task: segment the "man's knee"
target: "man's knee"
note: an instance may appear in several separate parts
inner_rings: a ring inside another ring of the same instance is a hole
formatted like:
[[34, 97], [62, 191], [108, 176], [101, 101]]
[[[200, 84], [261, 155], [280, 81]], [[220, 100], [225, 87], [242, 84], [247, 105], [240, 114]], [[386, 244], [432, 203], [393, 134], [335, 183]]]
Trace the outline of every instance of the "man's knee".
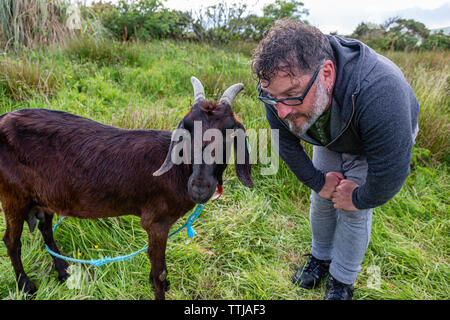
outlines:
[[326, 199], [318, 195], [316, 192], [312, 191], [311, 194], [310, 198], [311, 202], [310, 207], [310, 211], [311, 215], [321, 215], [325, 214], [328, 215], [332, 214], [336, 215], [336, 210], [331, 200]]

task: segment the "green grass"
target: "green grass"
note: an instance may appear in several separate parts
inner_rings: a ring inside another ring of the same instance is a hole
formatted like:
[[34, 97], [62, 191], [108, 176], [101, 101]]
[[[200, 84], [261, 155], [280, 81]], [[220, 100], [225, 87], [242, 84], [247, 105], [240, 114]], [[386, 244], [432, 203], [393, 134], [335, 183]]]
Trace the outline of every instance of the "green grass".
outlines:
[[[0, 59], [0, 110], [0, 114], [20, 108], [31, 107], [64, 110], [105, 123], [126, 128], [149, 128], [172, 129], [188, 110], [193, 100], [190, 78], [193, 74], [204, 83], [207, 97], [216, 100], [229, 85], [239, 82], [245, 83], [245, 89], [236, 99], [234, 110], [244, 125], [265, 114], [255, 98], [255, 84], [250, 73], [249, 45], [243, 46], [242, 52], [226, 47], [219, 48], [190, 42], [156, 41], [146, 44], [124, 44], [81, 39], [61, 47], [45, 51], [32, 51]], [[265, 176], [261, 174], [262, 164], [253, 167], [254, 189], [248, 189], [240, 184], [231, 165], [225, 172], [224, 194], [217, 201], [208, 203], [194, 225], [197, 235], [189, 243], [184, 231], [168, 240], [167, 261], [171, 288], [165, 296], [169, 299], [322, 299], [325, 289], [325, 283], [313, 291], [304, 290], [290, 283], [291, 274], [307, 259], [301, 255], [310, 252], [309, 203], [309, 190], [298, 182], [282, 161], [277, 175]], [[355, 299], [449, 299], [449, 241], [448, 94], [448, 62], [450, 53], [424, 54], [391, 53], [390, 57], [400, 65], [415, 91], [422, 106], [418, 148], [414, 152], [412, 172], [405, 185], [396, 197], [383, 206], [374, 210], [372, 238], [356, 283]], [[128, 261], [105, 265], [100, 268], [74, 264], [80, 276], [79, 287], [59, 283], [39, 231], [30, 234], [26, 225], [22, 237], [22, 256], [26, 272], [39, 287], [36, 299], [152, 299], [154, 295], [148, 280], [150, 264], [144, 253]], [[55, 232], [55, 238], [61, 251], [66, 255], [86, 259], [118, 256], [146, 247], [147, 237], [136, 216], [96, 220], [67, 219]], [[5, 246], [0, 242], [0, 299], [25, 299], [17, 287]], [[9, 76], [3, 61], [30, 66], [28, 75]], [[256, 121], [249, 126], [254, 129], [268, 128], [266, 121]], [[41, 90], [40, 86], [50, 73], [53, 80], [47, 84], [50, 90]], [[4, 215], [0, 213], [0, 236], [5, 232]], [[27, 88], [22, 96], [13, 94], [12, 88]], [[380, 276], [379, 288], [373, 286], [378, 271]], [[187, 220], [187, 214], [173, 228], [181, 226]]]

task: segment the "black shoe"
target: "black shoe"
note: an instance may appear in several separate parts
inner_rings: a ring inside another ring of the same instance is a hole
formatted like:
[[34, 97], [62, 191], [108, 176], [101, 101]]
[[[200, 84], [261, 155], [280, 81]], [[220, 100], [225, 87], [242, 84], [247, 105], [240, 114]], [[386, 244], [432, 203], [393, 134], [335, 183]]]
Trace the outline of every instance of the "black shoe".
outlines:
[[298, 285], [303, 288], [308, 289], [312, 289], [316, 287], [319, 283], [328, 273], [329, 267], [331, 260], [320, 260], [315, 258], [312, 254], [308, 254], [309, 256], [307, 263], [296, 272], [292, 279], [293, 283]]
[[328, 281], [325, 294], [324, 300], [352, 300], [354, 288], [353, 285], [351, 285], [345, 284], [337, 280], [333, 277], [330, 274]]

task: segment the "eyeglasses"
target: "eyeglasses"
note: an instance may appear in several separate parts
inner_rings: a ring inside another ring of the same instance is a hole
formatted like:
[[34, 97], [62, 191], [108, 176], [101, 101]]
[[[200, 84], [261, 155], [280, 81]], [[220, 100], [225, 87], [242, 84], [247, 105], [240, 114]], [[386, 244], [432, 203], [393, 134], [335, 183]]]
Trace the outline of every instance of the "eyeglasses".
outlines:
[[279, 102], [280, 102], [285, 105], [292, 106], [301, 105], [316, 79], [320, 70], [322, 66], [320, 66], [314, 74], [305, 91], [302, 95], [298, 97], [294, 97], [279, 99], [272, 98], [265, 96], [261, 86], [259, 86], [259, 95], [257, 98], [263, 102], [271, 105], [275, 105]]

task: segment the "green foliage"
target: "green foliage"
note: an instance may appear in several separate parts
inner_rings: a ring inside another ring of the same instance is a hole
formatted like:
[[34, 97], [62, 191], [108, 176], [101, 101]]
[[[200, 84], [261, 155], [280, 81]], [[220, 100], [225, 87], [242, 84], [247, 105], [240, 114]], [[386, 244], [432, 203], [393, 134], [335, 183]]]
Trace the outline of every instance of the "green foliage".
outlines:
[[146, 41], [146, 40], [170, 37], [181, 36], [189, 22], [189, 16], [185, 13], [164, 8], [162, 2], [158, 0], [140, 0], [136, 1], [126, 0], [120, 0], [117, 6], [104, 5], [106, 6], [96, 5], [97, 12], [101, 14], [101, 18], [104, 25], [113, 34], [116, 39], [130, 40], [130, 39]]
[[356, 38], [364, 42], [368, 45], [377, 50], [395, 50], [399, 51], [404, 50], [450, 50], [450, 36], [446, 35], [442, 32], [434, 34], [430, 34], [430, 32], [423, 23], [410, 19], [403, 19], [394, 17], [389, 19], [382, 25], [378, 25], [371, 23], [360, 23], [350, 37]]
[[423, 23], [416, 21], [412, 19], [396, 19], [396, 26], [393, 27], [388, 30], [396, 33], [404, 32], [402, 33], [406, 35], [411, 36], [425, 38], [429, 36], [430, 32]]
[[298, 20], [302, 20], [304, 15], [308, 15], [310, 11], [304, 8], [303, 9], [304, 3], [299, 1], [293, 0], [277, 0], [272, 4], [268, 4], [263, 8], [263, 12], [264, 16], [274, 21], [287, 18]]
[[432, 34], [424, 40], [421, 46], [422, 49], [427, 50], [449, 50], [450, 48], [450, 36], [445, 34], [441, 31], [440, 32]]
[[247, 4], [238, 4], [234, 3], [229, 5], [221, 1], [220, 3], [206, 7], [199, 12], [196, 18], [192, 18], [192, 29], [196, 38], [201, 41], [210, 41], [227, 43], [231, 40], [235, 40], [239, 38], [239, 31], [243, 23], [243, 15], [247, 8]]
[[246, 14], [247, 9], [247, 5], [242, 3], [235, 3], [228, 5], [225, 3], [220, 3], [208, 7], [199, 13], [198, 17], [193, 19], [192, 28], [197, 39], [201, 41], [211, 41], [221, 43], [227, 43], [233, 40], [248, 40], [259, 41], [276, 21], [280, 19], [287, 18], [299, 20], [303, 20], [303, 17], [309, 14], [308, 10], [303, 8], [304, 3], [294, 0], [276, 0], [274, 4], [269, 4], [263, 7], [263, 17], [252, 14]]

